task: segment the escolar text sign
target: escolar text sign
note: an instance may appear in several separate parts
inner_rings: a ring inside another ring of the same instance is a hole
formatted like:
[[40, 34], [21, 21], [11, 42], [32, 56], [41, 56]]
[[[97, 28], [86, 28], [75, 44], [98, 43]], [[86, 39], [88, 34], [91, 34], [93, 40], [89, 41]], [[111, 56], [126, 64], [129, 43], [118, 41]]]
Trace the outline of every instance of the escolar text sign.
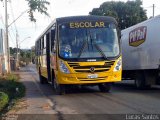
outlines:
[[101, 28], [106, 27], [104, 22], [100, 21], [102, 22], [70, 22], [69, 26], [70, 24], [70, 28]]

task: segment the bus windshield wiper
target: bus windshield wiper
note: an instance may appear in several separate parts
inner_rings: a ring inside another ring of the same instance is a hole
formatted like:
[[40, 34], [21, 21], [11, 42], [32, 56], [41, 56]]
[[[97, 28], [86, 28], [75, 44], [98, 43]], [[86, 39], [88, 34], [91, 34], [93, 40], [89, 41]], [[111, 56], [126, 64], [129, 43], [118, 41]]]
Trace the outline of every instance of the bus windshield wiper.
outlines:
[[106, 59], [107, 59], [107, 57], [101, 49], [97, 44], [94, 44], [94, 45], [102, 56]]
[[[95, 43], [94, 44], [94, 45], [101, 55], [106, 59], [108, 58], [106, 56], [99, 46]], [[93, 40], [91, 35], [89, 31], [90, 40], [91, 38], [92, 50], [93, 48]]]
[[[79, 59], [80, 57], [81, 56], [84, 49], [85, 49], [86, 45], [88, 45], [88, 50], [89, 48], [88, 42], [88, 38], [87, 36], [87, 40], [83, 39], [85, 42], [83, 44], [82, 49], [81, 47], [78, 57]], [[87, 35], [87, 30], [86, 32], [86, 37]]]
[[83, 45], [81, 49], [80, 50], [78, 57], [79, 59], [80, 57], [81, 56], [84, 49], [88, 43], [88, 40], [86, 40]]

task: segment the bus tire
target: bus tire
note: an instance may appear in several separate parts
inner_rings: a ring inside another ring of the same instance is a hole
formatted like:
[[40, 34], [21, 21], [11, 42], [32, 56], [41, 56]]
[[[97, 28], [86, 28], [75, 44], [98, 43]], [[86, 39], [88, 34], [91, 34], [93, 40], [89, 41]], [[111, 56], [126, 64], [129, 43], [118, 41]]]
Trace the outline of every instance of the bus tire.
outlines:
[[109, 92], [111, 89], [111, 84], [109, 83], [102, 83], [104, 84], [99, 84], [98, 86], [100, 91], [103, 92]]
[[54, 83], [55, 77], [54, 70], [52, 68], [51, 80], [51, 84], [53, 89], [54, 89]]
[[54, 88], [54, 89], [57, 95], [61, 95], [65, 94], [65, 85], [58, 84], [54, 78], [54, 82], [53, 80], [54, 84], [53, 82]]
[[46, 82], [44, 78], [44, 77], [39, 74], [39, 79], [41, 84], [45, 84]]
[[41, 71], [39, 67], [39, 79], [41, 84], [43, 84], [47, 83], [47, 82], [43, 76], [41, 75]]

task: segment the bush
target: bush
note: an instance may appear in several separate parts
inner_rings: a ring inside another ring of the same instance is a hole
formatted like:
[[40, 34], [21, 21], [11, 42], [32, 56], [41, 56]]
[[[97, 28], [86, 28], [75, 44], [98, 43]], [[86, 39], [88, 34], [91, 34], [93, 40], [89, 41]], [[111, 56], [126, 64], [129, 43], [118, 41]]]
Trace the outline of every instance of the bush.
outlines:
[[7, 74], [5, 79], [9, 81], [15, 81], [19, 80], [19, 79], [18, 75], [12, 74]]
[[0, 111], [8, 104], [9, 100], [8, 95], [3, 92], [0, 92]]
[[19, 80], [19, 76], [15, 74], [8, 74], [4, 76], [0, 76], [0, 117], [1, 115], [1, 114], [6, 112], [10, 109], [7, 108], [10, 108], [15, 104], [17, 100], [21, 99], [25, 94], [25, 87]]

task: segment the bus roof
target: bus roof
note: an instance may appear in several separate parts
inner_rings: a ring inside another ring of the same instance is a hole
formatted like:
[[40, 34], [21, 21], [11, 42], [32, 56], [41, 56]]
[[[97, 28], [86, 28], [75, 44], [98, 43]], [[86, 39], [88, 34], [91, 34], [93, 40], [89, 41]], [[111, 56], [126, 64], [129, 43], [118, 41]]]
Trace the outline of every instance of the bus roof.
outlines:
[[36, 43], [41, 37], [42, 36], [53, 26], [54, 22], [55, 23], [59, 24], [67, 22], [80, 21], [81, 21], [95, 20], [96, 21], [97, 20], [98, 21], [102, 20], [100, 21], [105, 21], [112, 22], [117, 25], [117, 20], [116, 22], [115, 18], [108, 16], [99, 16], [93, 15], [89, 15], [87, 16], [73, 16], [65, 17], [57, 18], [51, 22], [49, 26], [43, 31], [41, 35], [37, 38]]
[[94, 21], [98, 20], [97, 21], [103, 20], [101, 21], [115, 22], [113, 23], [117, 24], [116, 20], [112, 17], [106, 16], [101, 16], [89, 15], [87, 16], [77, 16], [65, 17], [57, 18], [56, 20], [58, 24], [66, 22], [79, 21], [96, 20]]

